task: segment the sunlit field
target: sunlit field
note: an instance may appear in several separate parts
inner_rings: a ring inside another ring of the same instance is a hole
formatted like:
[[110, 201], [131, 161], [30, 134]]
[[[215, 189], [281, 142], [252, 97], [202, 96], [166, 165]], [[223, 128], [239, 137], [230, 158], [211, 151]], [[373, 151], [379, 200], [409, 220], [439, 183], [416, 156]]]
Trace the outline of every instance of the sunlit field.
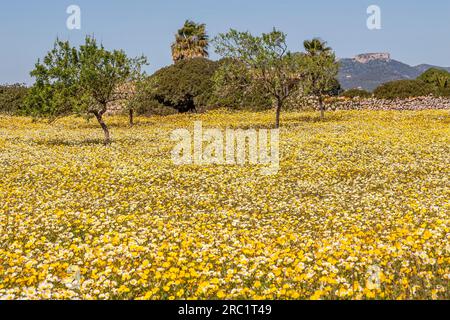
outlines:
[[170, 158], [174, 142], [169, 138], [173, 129], [182, 128], [193, 129], [194, 121], [201, 120], [205, 127], [272, 128], [274, 113], [230, 113], [219, 111], [202, 115], [180, 115], [165, 117], [138, 118], [135, 127], [129, 129], [126, 117], [110, 117], [105, 120], [110, 125], [113, 141], [111, 146], [102, 145], [103, 134], [97, 123], [80, 118], [68, 118], [50, 124], [25, 118], [0, 117], [0, 299], [18, 298], [85, 299], [450, 299], [450, 116], [448, 111], [397, 112], [365, 111], [328, 113], [322, 122], [317, 113], [283, 113], [280, 137], [281, 162], [279, 174], [270, 176], [261, 175], [259, 166], [175, 166]]

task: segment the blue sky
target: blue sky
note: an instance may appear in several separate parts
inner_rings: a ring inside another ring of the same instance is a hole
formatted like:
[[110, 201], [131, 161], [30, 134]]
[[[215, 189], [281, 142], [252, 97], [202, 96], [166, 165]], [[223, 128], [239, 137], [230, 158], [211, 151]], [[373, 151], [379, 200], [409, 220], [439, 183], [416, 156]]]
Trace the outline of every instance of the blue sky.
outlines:
[[[0, 83], [32, 82], [29, 73], [37, 59], [44, 56], [51, 47], [57, 36], [63, 39], [68, 39], [75, 44], [79, 44], [86, 34], [95, 35], [109, 49], [123, 48], [130, 56], [146, 54], [151, 64], [146, 71], [151, 72], [171, 63], [170, 45], [177, 30], [187, 18], [206, 23], [209, 34], [213, 36], [232, 27], [241, 30], [248, 30], [255, 33], [270, 31], [274, 26], [286, 32], [291, 50], [300, 50], [304, 39], [318, 36], [328, 41], [339, 57], [350, 57], [363, 52], [390, 52], [393, 58], [413, 65], [427, 63], [450, 67], [450, 0], [419, 1], [393, 0], [314, 0], [310, 1], [292, 0], [230, 0], [224, 1], [202, 0], [94, 0], [42, 0], [38, 1], [20, 0], [10, 1], [2, 0], [0, 6], [0, 36], [1, 40], [0, 61]], [[371, 31], [366, 27], [367, 7], [372, 4], [379, 5], [382, 15], [382, 30]], [[66, 27], [67, 7], [73, 3], [81, 7], [81, 30], [70, 31]]]

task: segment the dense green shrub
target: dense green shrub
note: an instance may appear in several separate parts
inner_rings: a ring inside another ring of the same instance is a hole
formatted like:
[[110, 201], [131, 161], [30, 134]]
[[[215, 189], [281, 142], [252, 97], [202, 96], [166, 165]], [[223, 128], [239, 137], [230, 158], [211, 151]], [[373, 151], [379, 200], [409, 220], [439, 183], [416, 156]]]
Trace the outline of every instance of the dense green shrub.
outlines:
[[0, 113], [13, 114], [17, 114], [21, 108], [25, 98], [27, 94], [28, 89], [22, 84], [14, 84], [12, 85], [4, 85], [0, 86]]
[[432, 68], [420, 75], [416, 80], [403, 80], [390, 82], [383, 85], [376, 89], [374, 93], [375, 97], [389, 99], [414, 97], [432, 95], [442, 97], [450, 97], [450, 73], [444, 70]]
[[370, 98], [372, 95], [373, 94], [365, 90], [359, 89], [350, 89], [348, 90], [347, 90], [342, 93], [341, 92], [341, 96], [348, 98]]
[[217, 62], [212, 61], [205, 58], [192, 58], [194, 59], [183, 60], [175, 64], [161, 69], [155, 73], [138, 86], [136, 96], [133, 103], [133, 108], [140, 114], [146, 114], [155, 112], [160, 113], [166, 108], [170, 114], [170, 109], [175, 110], [181, 113], [193, 111], [199, 111], [203, 108], [208, 107], [213, 93], [213, 83], [212, 78], [218, 66]]
[[324, 93], [327, 95], [330, 96], [338, 96], [344, 92], [338, 79], [333, 79], [331, 82], [330, 89]]
[[395, 98], [403, 99], [413, 97], [423, 96], [432, 95], [430, 94], [436, 95], [437, 90], [434, 86], [428, 83], [418, 80], [400, 80], [386, 83], [378, 87], [374, 92], [374, 97], [381, 99], [397, 99]]
[[418, 77], [417, 80], [427, 83], [439, 88], [449, 88], [450, 86], [450, 73], [444, 70], [437, 69], [435, 68], [431, 68]]
[[450, 97], [450, 73], [444, 70], [436, 69], [437, 68], [432, 68], [427, 71], [417, 78], [417, 80], [427, 83], [435, 87], [437, 96], [446, 97]]
[[443, 88], [437, 88], [436, 91], [436, 96], [441, 97], [450, 97], [450, 86]]

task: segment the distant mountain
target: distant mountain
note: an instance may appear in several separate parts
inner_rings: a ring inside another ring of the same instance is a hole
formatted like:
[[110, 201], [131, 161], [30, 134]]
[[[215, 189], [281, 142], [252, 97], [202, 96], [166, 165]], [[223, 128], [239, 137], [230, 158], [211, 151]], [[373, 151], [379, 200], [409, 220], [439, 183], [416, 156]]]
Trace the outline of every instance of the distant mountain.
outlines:
[[434, 68], [444, 70], [448, 72], [450, 72], [450, 67], [442, 67], [426, 64], [422, 64], [415, 67], [413, 67], [420, 71], [420, 73], [423, 73], [432, 68]]
[[409, 65], [392, 59], [388, 53], [376, 53], [372, 54], [365, 54], [359, 55], [352, 59], [340, 59], [341, 65], [339, 75], [339, 81], [344, 89], [359, 88], [372, 91], [380, 85], [384, 83], [396, 80], [415, 79], [430, 68], [439, 68], [450, 72], [450, 68], [438, 67], [426, 64], [419, 65], [414, 67]]

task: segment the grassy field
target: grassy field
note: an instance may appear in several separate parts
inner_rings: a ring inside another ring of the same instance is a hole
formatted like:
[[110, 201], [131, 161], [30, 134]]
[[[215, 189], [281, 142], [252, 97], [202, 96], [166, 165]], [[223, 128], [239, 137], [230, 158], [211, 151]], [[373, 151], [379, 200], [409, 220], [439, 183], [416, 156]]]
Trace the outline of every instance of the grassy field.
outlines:
[[398, 112], [358, 112], [330, 112], [325, 121], [319, 121], [317, 113], [284, 113], [280, 140], [281, 160], [279, 174], [271, 176], [261, 175], [259, 166], [175, 166], [172, 162], [170, 133], [177, 128], [193, 128], [194, 121], [201, 119], [206, 127], [271, 128], [274, 113], [211, 113], [204, 115], [179, 115], [167, 117], [139, 118], [135, 128], [128, 128], [126, 117], [107, 117], [114, 141], [108, 148], [102, 145], [102, 133], [96, 122], [73, 118], [61, 120], [53, 124], [35, 123], [25, 118], [0, 117], [0, 298], [169, 299], [229, 299], [233, 298], [270, 299], [441, 299], [450, 297], [450, 116], [448, 111]]

